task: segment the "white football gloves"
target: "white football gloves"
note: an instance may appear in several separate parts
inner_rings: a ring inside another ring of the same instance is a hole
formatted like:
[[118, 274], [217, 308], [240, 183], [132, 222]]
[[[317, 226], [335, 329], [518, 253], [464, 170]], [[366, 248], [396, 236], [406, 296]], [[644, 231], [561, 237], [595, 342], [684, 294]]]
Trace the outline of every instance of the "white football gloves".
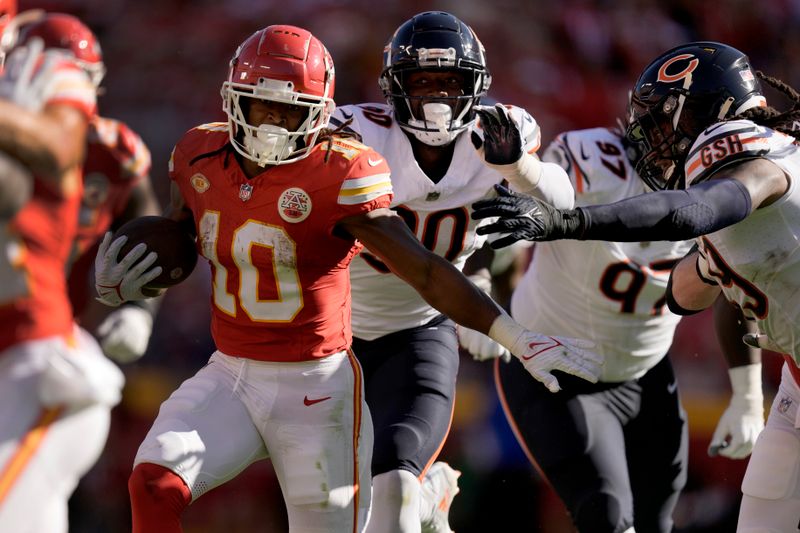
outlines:
[[58, 77], [54, 75], [57, 65], [63, 62], [67, 56], [63, 51], [53, 50], [44, 50], [44, 42], [38, 38], [32, 38], [30, 42], [13, 50], [6, 59], [3, 74], [0, 78], [0, 98], [9, 100], [29, 111], [39, 112], [55, 89], [55, 83]]
[[149, 297], [141, 292], [144, 287], [161, 273], [162, 269], [160, 265], [148, 270], [157, 260], [157, 253], [151, 252], [139, 261], [148, 249], [144, 243], [137, 244], [123, 259], [118, 261], [118, 254], [127, 240], [126, 236], [119, 237], [112, 242], [112, 234], [107, 231], [99, 248], [95, 261], [95, 287], [99, 296], [97, 300], [111, 307], [116, 307], [127, 301], [141, 300]]
[[51, 351], [39, 378], [37, 391], [42, 404], [48, 407], [66, 405], [71, 407], [97, 404], [113, 406], [119, 403], [125, 379], [121, 371], [101, 353], [95, 341], [85, 332], [81, 330], [79, 337], [80, 349], [73, 350], [67, 349]]
[[541, 382], [552, 392], [557, 392], [561, 389], [557, 379], [551, 372], [557, 370], [579, 377], [593, 383], [597, 382], [601, 374], [604, 357], [588, 350], [596, 345], [592, 341], [544, 335], [528, 331], [507, 315], [501, 314], [492, 325], [489, 332], [490, 336], [509, 348], [512, 354], [520, 360], [527, 371], [536, 379]]
[[[510, 361], [511, 354], [507, 349], [484, 334], [472, 329], [457, 325], [457, 332], [460, 346], [471, 354], [476, 361], [483, 361], [501, 358], [506, 362]], [[475, 285], [488, 294], [491, 294], [491, 280], [485, 276], [477, 275], [470, 275], [469, 278]]]
[[764, 428], [764, 412], [761, 373], [761, 363], [747, 365], [730, 368], [729, 373], [733, 392], [729, 406], [723, 414], [718, 423], [708, 449], [709, 456], [721, 455], [733, 459], [739, 459], [747, 457], [751, 452], [758, 436]]
[[127, 305], [118, 308], [111, 312], [97, 328], [97, 335], [101, 347], [106, 355], [119, 363], [130, 363], [140, 358], [146, 351], [152, 331], [153, 319], [148, 311], [134, 305]]

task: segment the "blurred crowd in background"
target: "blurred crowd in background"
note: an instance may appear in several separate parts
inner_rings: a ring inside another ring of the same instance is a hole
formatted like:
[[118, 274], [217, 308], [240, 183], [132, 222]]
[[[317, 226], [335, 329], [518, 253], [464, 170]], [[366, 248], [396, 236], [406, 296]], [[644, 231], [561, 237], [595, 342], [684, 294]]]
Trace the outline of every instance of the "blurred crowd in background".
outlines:
[[[627, 95], [641, 69], [662, 51], [689, 40], [719, 40], [745, 51], [757, 68], [800, 88], [800, 71], [792, 62], [800, 56], [800, 0], [726, 0], [708, 3], [688, 0], [475, 0], [379, 2], [368, 0], [71, 0], [36, 2], [20, 1], [20, 10], [38, 8], [77, 15], [100, 37], [108, 72], [99, 103], [102, 115], [124, 120], [143, 137], [153, 154], [152, 178], [162, 206], [168, 206], [167, 160], [174, 142], [188, 129], [200, 123], [224, 120], [219, 92], [236, 45], [255, 30], [270, 24], [296, 24], [309, 30], [324, 42], [334, 57], [337, 76], [336, 99], [339, 104], [382, 100], [378, 84], [383, 46], [397, 26], [418, 11], [448, 10], [472, 26], [485, 45], [494, 81], [490, 95], [497, 100], [526, 108], [542, 126], [544, 147], [563, 130], [614, 124], [624, 114]], [[111, 433], [103, 457], [81, 484], [71, 502], [71, 532], [78, 533], [130, 531], [126, 482], [135, 452], [155, 416], [160, 402], [182, 381], [204, 364], [213, 350], [209, 329], [208, 269], [203, 262], [187, 282], [167, 292], [148, 351], [140, 361], [124, 368], [128, 380], [123, 401], [114, 411]], [[462, 472], [461, 491], [452, 508], [450, 524], [457, 533], [492, 531], [536, 531], [555, 533], [571, 531], [563, 507], [528, 463], [508, 428], [495, 393], [491, 365], [475, 363], [467, 355], [462, 359], [454, 423], [441, 457]], [[690, 423], [691, 442], [689, 480], [674, 517], [680, 532], [727, 532], [735, 529], [741, 479], [747, 462], [708, 457], [705, 450], [730, 394], [725, 366], [706, 313], [683, 321], [671, 353]], [[185, 530], [190, 533], [285, 531], [286, 525], [281, 495], [269, 463], [264, 461], [230, 483], [204, 496], [184, 517]], [[780, 359], [765, 354], [765, 395], [770, 403], [779, 377]], [[781, 108], [780, 96], [767, 93], [772, 105]], [[526, 254], [512, 265], [525, 267]]]

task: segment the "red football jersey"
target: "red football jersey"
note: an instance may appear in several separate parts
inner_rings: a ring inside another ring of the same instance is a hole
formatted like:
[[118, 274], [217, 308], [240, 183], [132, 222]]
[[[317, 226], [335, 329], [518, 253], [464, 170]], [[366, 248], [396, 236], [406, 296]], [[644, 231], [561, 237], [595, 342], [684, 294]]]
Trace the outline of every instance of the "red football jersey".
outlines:
[[361, 246], [353, 239], [334, 235], [334, 226], [343, 218], [390, 206], [391, 184], [388, 166], [383, 158], [366, 146], [348, 139], [336, 139], [328, 149], [328, 141], [317, 145], [306, 158], [294, 163], [272, 167], [253, 179], [246, 179], [229, 144], [227, 124], [216, 123], [201, 126], [188, 132], [175, 148], [170, 163], [171, 178], [177, 183], [196, 223], [199, 252], [210, 262], [213, 277], [212, 298], [212, 334], [218, 348], [226, 354], [266, 361], [300, 361], [327, 356], [347, 348], [351, 344], [349, 263]]
[[112, 224], [125, 210], [133, 187], [148, 177], [151, 165], [150, 152], [140, 137], [125, 124], [113, 119], [95, 116], [90, 123], [87, 135], [87, 151], [83, 169], [84, 190], [79, 213], [78, 233], [74, 248], [69, 280], [70, 298], [76, 315], [80, 314], [86, 303], [89, 293], [87, 286], [99, 240]]
[[[0, 281], [0, 351], [19, 342], [58, 335], [70, 336], [73, 325], [71, 308], [67, 294], [65, 269], [72, 244], [76, 235], [78, 212], [81, 196], [81, 186], [68, 194], [58, 191], [35, 178], [32, 198], [13, 219], [0, 227]], [[95, 109], [95, 88], [80, 67], [65, 60], [52, 74], [52, 88], [45, 105], [66, 105], [76, 108], [90, 119]]]

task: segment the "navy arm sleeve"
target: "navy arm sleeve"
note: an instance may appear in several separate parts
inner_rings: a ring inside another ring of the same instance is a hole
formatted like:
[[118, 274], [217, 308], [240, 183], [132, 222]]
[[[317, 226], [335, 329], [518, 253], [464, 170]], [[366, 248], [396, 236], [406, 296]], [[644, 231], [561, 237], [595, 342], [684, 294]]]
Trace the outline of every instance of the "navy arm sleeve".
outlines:
[[673, 241], [686, 240], [716, 231], [741, 221], [750, 214], [752, 202], [747, 188], [739, 181], [732, 179], [720, 179], [706, 182], [682, 190], [647, 193], [611, 204], [580, 207], [583, 223], [582, 240], [601, 240], [623, 242], [654, 241]]

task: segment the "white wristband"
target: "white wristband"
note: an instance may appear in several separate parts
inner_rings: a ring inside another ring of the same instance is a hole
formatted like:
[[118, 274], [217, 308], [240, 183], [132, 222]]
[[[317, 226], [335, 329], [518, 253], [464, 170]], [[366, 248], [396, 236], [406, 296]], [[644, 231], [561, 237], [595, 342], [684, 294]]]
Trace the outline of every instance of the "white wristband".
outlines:
[[762, 385], [762, 363], [755, 363], [746, 365], [730, 368], [729, 373], [732, 390], [734, 395], [746, 398], [763, 398]]
[[488, 336], [509, 350], [511, 353], [516, 355], [514, 347], [526, 331], [523, 327], [512, 318], [504, 312], [502, 312], [493, 322], [488, 333]]
[[529, 194], [538, 187], [542, 174], [542, 165], [538, 157], [529, 153], [523, 152], [522, 156], [515, 162], [510, 164], [500, 165], [486, 163], [487, 166], [495, 170], [506, 178], [513, 190], [520, 193]]

